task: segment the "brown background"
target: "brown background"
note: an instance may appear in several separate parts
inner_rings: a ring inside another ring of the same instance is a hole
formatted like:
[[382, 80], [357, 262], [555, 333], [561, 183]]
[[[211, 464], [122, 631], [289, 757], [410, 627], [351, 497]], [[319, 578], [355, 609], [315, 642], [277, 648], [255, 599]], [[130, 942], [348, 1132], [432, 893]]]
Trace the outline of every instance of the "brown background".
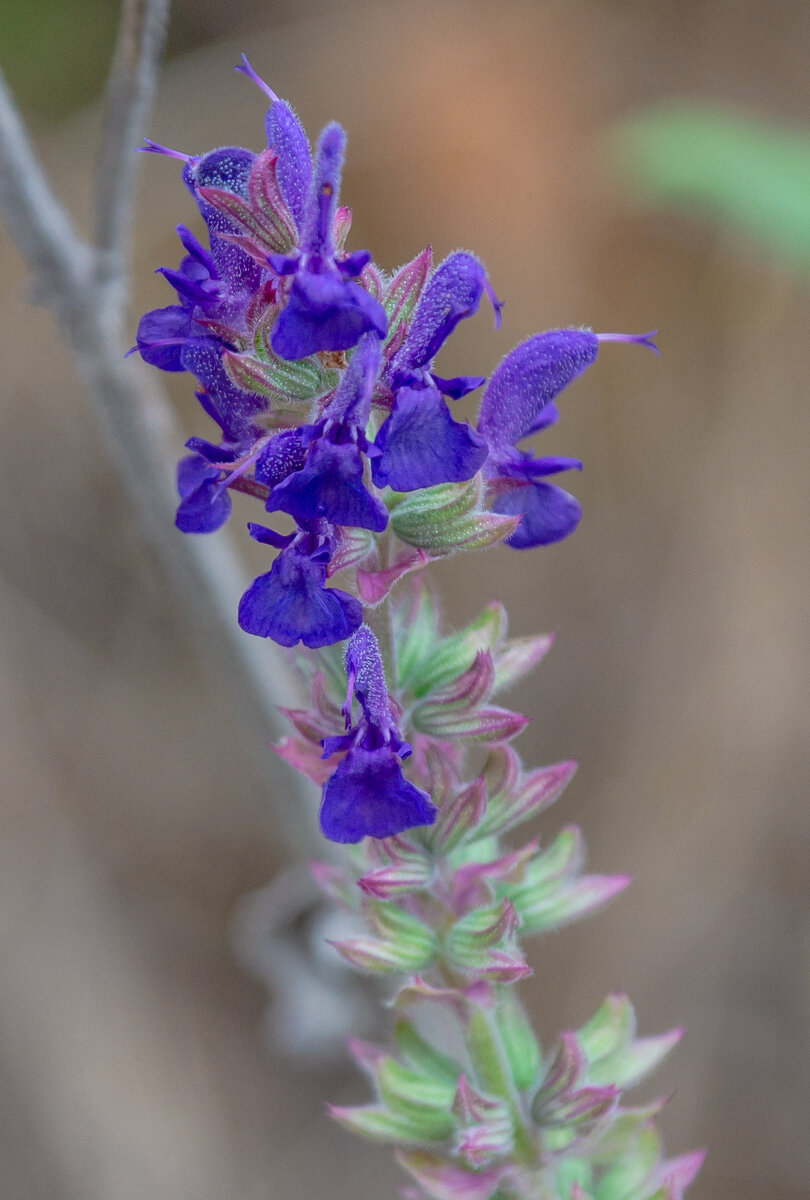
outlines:
[[[438, 257], [459, 245], [477, 250], [508, 306], [500, 335], [483, 315], [460, 329], [442, 359], [443, 374], [487, 372], [509, 347], [533, 330], [572, 322], [633, 331], [659, 326], [662, 359], [613, 345], [564, 398], [562, 420], [543, 450], [582, 456], [587, 470], [572, 482], [587, 515], [574, 539], [526, 556], [504, 550], [454, 561], [437, 572], [460, 622], [494, 596], [508, 604], [514, 631], [558, 630], [554, 653], [515, 701], [534, 718], [520, 745], [528, 762], [579, 757], [581, 772], [541, 829], [547, 839], [566, 821], [583, 824], [594, 870], [634, 871], [636, 885], [602, 917], [534, 945], [535, 976], [522, 990], [546, 1038], [590, 1016], [607, 990], [628, 990], [645, 1033], [684, 1023], [688, 1037], [657, 1082], [674, 1097], [663, 1124], [670, 1149], [711, 1148], [694, 1200], [795, 1200], [810, 1195], [810, 942], [806, 765], [802, 744], [807, 703], [808, 286], [760, 250], [693, 216], [636, 211], [604, 149], [613, 123], [658, 98], [693, 95], [785, 122], [808, 121], [808, 8], [792, 3], [533, 3], [527, 0], [232, 5], [186, 3], [179, 6], [150, 136], [194, 153], [228, 141], [262, 145], [262, 98], [230, 70], [242, 48], [314, 132], [334, 116], [351, 134], [344, 196], [356, 211], [352, 242], [391, 267], [432, 241]], [[113, 478], [53, 321], [28, 305], [25, 274], [15, 252], [2, 242], [0, 458], [5, 495], [0, 568], [0, 729], [4, 762], [0, 861], [0, 1196], [5, 1200], [299, 1200], [393, 1196], [397, 1181], [387, 1151], [356, 1143], [325, 1119], [322, 1100], [359, 1100], [364, 1090], [348, 1067], [303, 1070], [260, 1041], [264, 989], [235, 963], [228, 930], [235, 904], [285, 865], [269, 807], [287, 777], [261, 778], [222, 692], [195, 654]], [[173, 225], [194, 215], [171, 162], [141, 163], [133, 313], [169, 300], [153, 267], [176, 260]], [[82, 225], [99, 114], [43, 102], [17, 67], [45, 159]], [[62, 37], [48, 39], [48, 8], [41, 17], [48, 78], [70, 85], [94, 16], [85, 3]], [[188, 432], [207, 433], [183, 378], [172, 386]]]

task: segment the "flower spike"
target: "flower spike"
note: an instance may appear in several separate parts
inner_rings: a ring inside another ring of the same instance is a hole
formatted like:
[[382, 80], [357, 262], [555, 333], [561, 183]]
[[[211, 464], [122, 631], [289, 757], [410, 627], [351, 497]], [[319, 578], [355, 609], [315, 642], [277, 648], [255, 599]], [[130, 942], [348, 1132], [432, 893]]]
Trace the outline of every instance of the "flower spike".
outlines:
[[[583, 835], [570, 824], [547, 838], [540, 820], [574, 774], [570, 760], [527, 771], [513, 743], [529, 719], [503, 705], [501, 695], [545, 656], [551, 637], [509, 637], [504, 606], [492, 601], [466, 626], [446, 634], [438, 599], [424, 578], [433, 560], [502, 542], [519, 550], [555, 543], [574, 531], [583, 512], [555, 477], [583, 468], [579, 458], [538, 452], [528, 440], [558, 422], [560, 396], [612, 340], [657, 349], [653, 336], [561, 328], [534, 335], [509, 351], [489, 376], [438, 374], [437, 357], [458, 326], [488, 301], [499, 329], [502, 305], [479, 258], [464, 249], [451, 253], [433, 270], [430, 247], [390, 274], [364, 249], [345, 249], [352, 215], [339, 198], [347, 134], [336, 122], [325, 125], [312, 152], [303, 125], [243, 56], [237, 69], [266, 97], [266, 149], [224, 146], [192, 157], [147, 140], [143, 150], [176, 159], [205, 229], [178, 223], [179, 261], [156, 269], [171, 290], [171, 302], [140, 317], [135, 347], [145, 361], [166, 372], [190, 372], [203, 414], [216, 425], [216, 437], [190, 436], [177, 467], [177, 534], [213, 534], [230, 518], [234, 491], [271, 525], [249, 519], [247, 532], [267, 558], [266, 569], [245, 588], [236, 613], [242, 631], [287, 647], [309, 689], [309, 705], [281, 709], [293, 727], [275, 751], [320, 789], [319, 828], [326, 839], [352, 847], [342, 860], [312, 869], [325, 903], [338, 905], [349, 927], [329, 944], [345, 966], [368, 975], [397, 978], [390, 1045], [353, 1041], [352, 1050], [374, 1093], [368, 1105], [329, 1109], [346, 1129], [394, 1145], [411, 1181], [406, 1200], [680, 1200], [702, 1161], [701, 1152], [666, 1159], [654, 1123], [662, 1103], [624, 1108], [624, 1095], [664, 1060], [682, 1030], [639, 1037], [628, 997], [612, 994], [588, 1022], [541, 1049], [514, 987], [532, 974], [524, 941], [600, 911], [629, 884], [629, 875], [586, 873]], [[481, 388], [476, 426], [454, 416], [453, 403]], [[508, 839], [523, 824], [535, 826], [517, 843]]]

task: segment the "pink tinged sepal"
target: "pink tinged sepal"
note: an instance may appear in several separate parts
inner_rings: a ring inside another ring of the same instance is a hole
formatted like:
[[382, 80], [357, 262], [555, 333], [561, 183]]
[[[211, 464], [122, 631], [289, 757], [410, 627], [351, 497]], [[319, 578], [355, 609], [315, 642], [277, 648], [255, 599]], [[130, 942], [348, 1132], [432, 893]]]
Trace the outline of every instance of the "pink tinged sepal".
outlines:
[[545, 1127], [575, 1126], [590, 1125], [609, 1116], [617, 1107], [619, 1099], [619, 1090], [614, 1085], [602, 1087], [585, 1086], [570, 1096], [561, 1099], [540, 1117], [535, 1117], [539, 1124]]
[[479, 473], [467, 482], [441, 484], [408, 493], [392, 512], [391, 519], [393, 530], [402, 541], [437, 555], [445, 555], [464, 550], [483, 548], [505, 539], [518, 527], [520, 517], [498, 515], [484, 510], [485, 489]]
[[350, 1037], [346, 1040], [347, 1049], [358, 1068], [375, 1081], [380, 1064], [388, 1055], [386, 1048], [358, 1038]]
[[[484, 781], [479, 778], [460, 790], [439, 806], [438, 816], [434, 825], [428, 834], [428, 840], [432, 850], [446, 855], [464, 841], [468, 834], [476, 833], [486, 811], [487, 799]], [[436, 803], [435, 795], [431, 793]]]
[[436, 1139], [430, 1136], [432, 1125], [428, 1124], [428, 1128], [426, 1133], [426, 1123], [417, 1116], [410, 1116], [392, 1112], [388, 1108], [378, 1105], [352, 1108], [327, 1105], [327, 1113], [345, 1128], [354, 1133], [373, 1141], [412, 1144]]
[[451, 1108], [456, 1081], [424, 1072], [405, 1065], [390, 1056], [382, 1060], [376, 1072], [375, 1085], [381, 1103], [390, 1111], [418, 1123], [421, 1131], [421, 1140], [442, 1140], [452, 1135], [456, 1124]]
[[[358, 565], [367, 561], [375, 549], [376, 539], [372, 531], [351, 527], [342, 526], [338, 529], [335, 550], [326, 569], [327, 578], [330, 578], [342, 570], [357, 567], [358, 584], [360, 575], [365, 573]], [[362, 599], [362, 590], [358, 587]]]
[[489, 983], [483, 980], [477, 981], [463, 988], [446, 988], [436, 987], [426, 982], [417, 975], [399, 990], [393, 1001], [395, 1009], [402, 1010], [424, 1003], [436, 1004], [449, 1009], [460, 1022], [464, 1023], [468, 1020], [471, 1009], [493, 1009], [495, 1005], [495, 995]]
[[457, 677], [440, 688], [431, 692], [429, 699], [423, 702], [416, 711], [424, 715], [426, 720], [449, 710], [457, 712], [468, 711], [489, 697], [492, 690], [494, 679], [494, 668], [492, 654], [487, 650], [478, 650], [471, 665]]
[[287, 408], [311, 403], [311, 398], [302, 400], [286, 391], [277, 376], [273, 366], [249, 355], [226, 350], [222, 356], [223, 366], [228, 377], [234, 385], [244, 391], [263, 396]]
[[319, 747], [303, 740], [291, 737], [284, 737], [278, 745], [273, 748], [276, 754], [287, 762], [296, 770], [303, 774], [319, 786], [323, 785], [331, 775], [333, 770], [332, 765], [322, 760]]
[[453, 1143], [453, 1152], [469, 1166], [476, 1169], [486, 1166], [496, 1158], [504, 1158], [513, 1151], [513, 1121], [508, 1107], [503, 1100], [485, 1096], [469, 1084], [465, 1075], [461, 1074], [451, 1109], [459, 1124]]
[[388, 332], [383, 344], [389, 356], [399, 346], [406, 330], [408, 322], [424, 287], [432, 263], [432, 248], [429, 246], [410, 262], [399, 268], [384, 285], [382, 298], [382, 302], [388, 318]]
[[532, 1108], [535, 1117], [558, 1102], [562, 1097], [571, 1093], [584, 1073], [587, 1061], [575, 1034], [569, 1031], [561, 1034], [558, 1050], [533, 1101]]
[[328, 863], [313, 861], [308, 864], [310, 872], [321, 891], [330, 899], [342, 907], [356, 910], [360, 908], [360, 900], [354, 879], [345, 871]]
[[378, 869], [368, 873], [358, 880], [358, 886], [365, 894], [374, 898], [385, 900], [395, 896], [421, 890], [428, 886], [432, 877], [432, 867], [426, 859], [414, 859], [410, 861], [402, 861]]
[[279, 710], [293, 726], [296, 732], [308, 741], [318, 745], [318, 753], [321, 754], [320, 745], [320, 740], [332, 732], [331, 722], [326, 722], [319, 712], [308, 709], [295, 709], [280, 707]]
[[378, 937], [358, 937], [331, 943], [344, 959], [360, 970], [369, 973], [413, 972], [427, 968], [435, 958], [436, 938], [432, 931], [415, 917], [387, 901], [369, 900], [365, 907], [368, 919]]
[[434, 593], [423, 577], [419, 575], [394, 595], [391, 605], [396, 650], [397, 684], [399, 689], [417, 694], [415, 686], [425, 664], [436, 651], [435, 644], [438, 640], [439, 612]]
[[277, 156], [269, 149], [258, 156], [251, 170], [248, 181], [248, 199], [218, 188], [206, 187], [199, 188], [200, 197], [218, 211], [232, 220], [240, 231], [236, 234], [217, 234], [221, 239], [236, 244], [263, 266], [267, 265], [267, 254], [285, 254], [294, 247], [297, 235], [294, 223], [279, 190], [276, 175]]
[[681, 1200], [687, 1187], [691, 1184], [699, 1172], [707, 1153], [705, 1149], [698, 1149], [672, 1160], [664, 1161], [661, 1165], [659, 1174], [660, 1180], [660, 1189], [651, 1200]]
[[403, 973], [428, 967], [434, 956], [434, 952], [416, 952], [412, 947], [401, 947], [380, 939], [359, 937], [345, 940], [329, 942], [347, 962], [361, 972], [368, 974], [380, 974]]
[[491, 602], [465, 628], [454, 634], [436, 640], [415, 672], [409, 678], [409, 688], [417, 698], [422, 698], [453, 683], [470, 668], [479, 652], [486, 651], [496, 653], [506, 634], [507, 624], [507, 615], [503, 605], [498, 602]]
[[489, 1200], [496, 1192], [510, 1169], [507, 1165], [473, 1171], [446, 1162], [424, 1151], [407, 1153], [397, 1152], [397, 1161], [417, 1182], [432, 1200]]
[[538, 635], [538, 636], [515, 639], [508, 641], [495, 657], [495, 672], [493, 693], [512, 686], [523, 678], [543, 660], [554, 642], [554, 635]]
[[434, 1078], [441, 1079], [451, 1085], [455, 1085], [461, 1072], [461, 1068], [458, 1062], [439, 1051], [419, 1033], [413, 1022], [400, 1016], [396, 1020], [394, 1030], [394, 1045], [398, 1054], [405, 1064]]
[[352, 211], [350, 207], [339, 205], [336, 209], [333, 220], [332, 231], [332, 235], [335, 248], [338, 251], [342, 251], [346, 242], [351, 228], [352, 220]]
[[511, 899], [520, 915], [523, 932], [540, 932], [560, 927], [604, 906], [630, 883], [630, 876], [579, 876], [584, 857], [580, 831], [575, 827], [568, 827], [562, 831], [546, 851], [529, 864], [523, 882], [503, 885], [503, 892]]
[[577, 1032], [577, 1039], [588, 1062], [587, 1081], [596, 1084], [614, 1083], [623, 1088], [633, 1086], [654, 1070], [681, 1039], [684, 1030], [677, 1028], [656, 1036], [636, 1039], [636, 1021], [633, 1006], [624, 994], [608, 996], [596, 1014]]
[[585, 1072], [586, 1062], [574, 1033], [568, 1032], [561, 1035], [560, 1046], [544, 1080], [532, 1103], [532, 1116], [536, 1123], [544, 1127], [575, 1125], [594, 1122], [610, 1113], [617, 1106], [619, 1093], [615, 1086], [597, 1087], [586, 1084], [582, 1088], [578, 1085]]
[[509, 900], [475, 909], [456, 922], [446, 939], [445, 950], [448, 958], [455, 967], [479, 979], [502, 983], [513, 983], [532, 974], [514, 938], [520, 919]]
[[357, 588], [361, 599], [365, 605], [374, 607], [380, 604], [389, 594], [397, 582], [409, 573], [422, 569], [430, 563], [430, 556], [422, 550], [403, 554], [392, 566], [376, 571], [369, 571], [361, 569], [357, 570]]
[[502, 834], [537, 816], [551, 806], [559, 797], [575, 773], [577, 765], [573, 760], [535, 769], [515, 779], [505, 780], [503, 785], [491, 798], [480, 831], [482, 835]]
[[496, 706], [484, 706], [469, 713], [463, 712], [431, 715], [429, 720], [414, 717], [413, 724], [416, 729], [434, 738], [463, 741], [496, 742], [510, 740], [521, 732], [529, 721], [527, 717]]
[[454, 871], [451, 896], [454, 909], [460, 913], [471, 907], [491, 903], [494, 899], [493, 883], [520, 882], [525, 876], [528, 865], [538, 849], [538, 840], [534, 840], [522, 848], [490, 861], [467, 863]]

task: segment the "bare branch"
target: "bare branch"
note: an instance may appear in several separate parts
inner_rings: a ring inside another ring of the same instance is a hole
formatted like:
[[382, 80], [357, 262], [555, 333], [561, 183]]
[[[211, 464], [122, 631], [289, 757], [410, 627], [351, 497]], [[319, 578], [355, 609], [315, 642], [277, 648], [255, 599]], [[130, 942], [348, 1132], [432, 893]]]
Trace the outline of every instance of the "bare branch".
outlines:
[[66, 212], [51, 190], [4, 77], [0, 70], [0, 208], [10, 232], [43, 289], [50, 287], [58, 291], [85, 286], [91, 276], [92, 258], [90, 250], [76, 233]]
[[[299, 689], [281, 650], [243, 635], [236, 622], [237, 602], [249, 579], [228, 535], [182, 536], [173, 528], [175, 460], [183, 440], [164, 389], [135, 362], [125, 359], [125, 293], [123, 265], [129, 234], [134, 147], [151, 95], [169, 0], [125, 0], [121, 30], [110, 86], [106, 137], [99, 168], [98, 251], [80, 239], [48, 183], [9, 90], [0, 74], [0, 208], [11, 234], [31, 269], [40, 299], [59, 314], [59, 328], [74, 351], [90, 404], [139, 524], [160, 561], [184, 623], [195, 633], [218, 682], [232, 695], [236, 722], [272, 778], [278, 774], [278, 763], [268, 744], [281, 733], [278, 706], [291, 700]], [[312, 853], [314, 844], [314, 810], [306, 783], [294, 775], [272, 798], [274, 814], [285, 842], [299, 852]]]
[[158, 64], [164, 41], [170, 0], [124, 0], [116, 48], [108, 80], [107, 97], [102, 143], [97, 166], [95, 239], [99, 250], [104, 257], [102, 266], [108, 274], [121, 270], [133, 206], [133, 185], [136, 161], [135, 149], [151, 105], [156, 85]]

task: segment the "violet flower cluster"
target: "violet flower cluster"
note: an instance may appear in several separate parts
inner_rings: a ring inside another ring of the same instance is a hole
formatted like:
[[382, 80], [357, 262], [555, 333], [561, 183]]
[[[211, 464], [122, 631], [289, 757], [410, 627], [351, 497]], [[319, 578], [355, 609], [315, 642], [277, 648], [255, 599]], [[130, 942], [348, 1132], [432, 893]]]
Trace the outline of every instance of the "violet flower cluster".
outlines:
[[[261, 501], [267, 514], [292, 517], [292, 532], [251, 521], [249, 535], [277, 553], [268, 571], [258, 576], [242, 597], [237, 619], [246, 632], [289, 646], [321, 647], [348, 639], [363, 622], [363, 600], [377, 605], [399, 576], [437, 556], [503, 541], [520, 550], [558, 541], [572, 532], [582, 515], [578, 501], [547, 478], [582, 464], [566, 456], [536, 457], [519, 445], [558, 419], [554, 398], [595, 360], [601, 340], [616, 339], [651, 345], [650, 336], [598, 335], [586, 329], [560, 329], [530, 338], [507, 354], [490, 377], [442, 377], [433, 369], [436, 356], [461, 320], [473, 316], [486, 296], [500, 324], [500, 306], [481, 262], [466, 250], [452, 253], [433, 271], [429, 248], [391, 276], [373, 264], [368, 250], [344, 251], [352, 214], [339, 204], [345, 133], [333, 122], [322, 131], [313, 155], [300, 121], [244, 61], [241, 69], [270, 96], [264, 152], [228, 146], [194, 157], [148, 142], [147, 150], [182, 160], [182, 176], [208, 229], [208, 249], [182, 224], [176, 228], [185, 253], [177, 268], [159, 268], [178, 302], [146, 313], [139, 322], [136, 347], [145, 361], [167, 372], [189, 371], [197, 380], [199, 404], [220, 429], [216, 442], [192, 436], [178, 467], [177, 528], [186, 533], [212, 533], [231, 516], [231, 491], [246, 492]], [[349, 757], [375, 766], [377, 804], [324, 823], [326, 835], [340, 841], [393, 834], [427, 818], [425, 805], [408, 808], [391, 780], [400, 778], [385, 741], [371, 748], [367, 729]], [[454, 418], [448, 404], [484, 385], [476, 427]], [[341, 764], [330, 797], [349, 769]], [[339, 572], [350, 587], [328, 584]]]
[[[336, 123], [323, 129], [313, 153], [297, 117], [244, 62], [240, 69], [270, 97], [263, 152], [227, 147], [192, 157], [149, 143], [147, 149], [182, 160], [183, 177], [208, 231], [207, 250], [184, 225], [177, 228], [185, 254], [176, 269], [160, 268], [177, 301], [141, 317], [136, 349], [154, 367], [194, 375], [201, 407], [220, 429], [215, 441], [191, 437], [178, 467], [177, 527], [186, 534], [211, 534], [228, 520], [234, 490], [252, 497], [269, 514], [247, 528], [274, 558], [242, 596], [237, 619], [245, 631], [293, 648], [311, 689], [309, 707], [285, 710], [295, 732], [278, 746], [279, 755], [321, 787], [320, 828], [330, 841], [350, 844], [353, 867], [314, 866], [324, 893], [346, 911], [358, 932], [334, 945], [347, 964], [365, 973], [406, 975], [395, 996], [393, 1046], [352, 1046], [376, 1093], [371, 1106], [332, 1109], [337, 1120], [364, 1136], [393, 1143], [420, 1200], [679, 1200], [700, 1165], [701, 1153], [666, 1160], [654, 1122], [664, 1102], [625, 1107], [624, 1092], [645, 1077], [675, 1044], [681, 1031], [639, 1039], [627, 997], [611, 996], [591, 1020], [542, 1051], [512, 987], [531, 973], [519, 936], [553, 930], [603, 906], [627, 886], [628, 878], [585, 874], [581, 834], [571, 825], [542, 847], [537, 837], [514, 849], [500, 839], [547, 809], [574, 773], [570, 762], [527, 771], [511, 744], [527, 720], [499, 703], [500, 695], [545, 655], [550, 637], [507, 639], [504, 609], [492, 603], [467, 627], [449, 635], [424, 571], [435, 558], [501, 543], [520, 550], [556, 543], [574, 531], [582, 514], [577, 500], [549, 479], [582, 464], [574, 458], [535, 455], [526, 443], [558, 419], [557, 398], [592, 363], [606, 340], [654, 346], [650, 335], [598, 334], [583, 328], [556, 329], [529, 338], [506, 354], [489, 378], [438, 375], [434, 360], [457, 326], [488, 300], [499, 325], [501, 305], [478, 258], [458, 250], [432, 269], [430, 247], [392, 274], [379, 268], [366, 250], [345, 250], [352, 215], [339, 203], [345, 135]], [[475, 425], [453, 416], [453, 402], [482, 387]]]

